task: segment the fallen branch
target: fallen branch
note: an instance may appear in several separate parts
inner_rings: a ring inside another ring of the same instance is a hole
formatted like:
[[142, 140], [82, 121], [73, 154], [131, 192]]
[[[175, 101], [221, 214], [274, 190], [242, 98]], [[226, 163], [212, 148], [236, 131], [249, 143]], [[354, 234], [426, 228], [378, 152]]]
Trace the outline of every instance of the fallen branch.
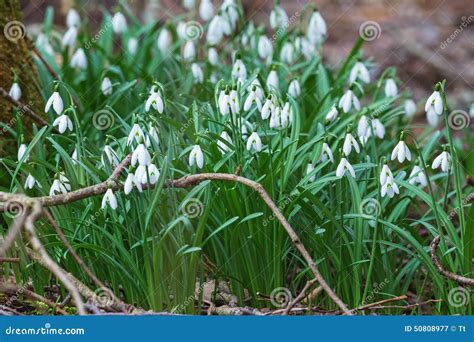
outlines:
[[23, 103], [12, 98], [6, 90], [2, 87], [0, 87], [0, 94], [10, 102], [23, 111], [35, 121], [42, 126], [49, 126], [49, 123], [42, 117], [32, 110], [30, 106], [28, 105], [23, 104]]
[[[310, 289], [317, 281], [316, 279], [311, 279], [313, 280], [308, 281], [303, 288], [296, 298], [288, 304], [283, 314], [288, 315], [293, 307], [296, 305], [306, 297], [306, 294]], [[316, 289], [322, 290], [322, 289], [321, 285]]]
[[437, 255], [436, 251], [438, 246], [440, 242], [440, 234], [433, 239], [430, 245], [431, 258], [433, 263], [437, 269], [439, 273], [445, 277], [454, 281], [462, 285], [473, 286], [474, 284], [474, 279], [458, 275], [452, 272], [446, 270], [442, 265]]

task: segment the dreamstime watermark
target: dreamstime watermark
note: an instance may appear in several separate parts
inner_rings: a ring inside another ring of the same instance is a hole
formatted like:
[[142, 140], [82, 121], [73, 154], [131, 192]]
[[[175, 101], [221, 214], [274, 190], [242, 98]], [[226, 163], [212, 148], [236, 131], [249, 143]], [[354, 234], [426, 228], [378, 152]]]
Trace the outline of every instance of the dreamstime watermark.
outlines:
[[26, 211], [26, 207], [25, 204], [19, 201], [14, 199], [11, 199], [6, 202], [4, 207], [4, 211], [8, 217], [13, 218], [23, 215]]
[[200, 23], [196, 21], [189, 21], [185, 23], [183, 34], [184, 32], [184, 36], [183, 38], [188, 41], [191, 41], [198, 40], [203, 36], [204, 30], [204, 29]]
[[365, 215], [376, 217], [380, 214], [381, 210], [381, 206], [378, 200], [377, 200], [373, 198], [366, 198], [361, 202], [360, 207], [360, 212], [361, 212]]
[[195, 294], [188, 296], [184, 301], [184, 302], [178, 305], [174, 308], [170, 312], [176, 314], [181, 314], [185, 312], [187, 307], [191, 304], [195, 302], [196, 298], [200, 296], [204, 289], [205, 283], [203, 282], [195, 292]]
[[4, 29], [3, 31], [6, 38], [10, 41], [16, 43], [20, 40], [24, 38], [26, 34], [26, 30], [25, 26], [22, 22], [14, 20], [15, 21], [10, 21], [5, 24]]
[[22, 285], [15, 293], [15, 294], [8, 298], [4, 305], [7, 307], [10, 307], [14, 302], [18, 300], [21, 295], [26, 291], [28, 287], [27, 285]]
[[84, 48], [87, 50], [91, 48], [93, 44], [95, 44], [108, 30], [112, 27], [112, 23], [109, 21], [90, 39], [85, 42], [84, 44]]
[[465, 111], [461, 110], [453, 110], [448, 116], [448, 126], [454, 130], [461, 130], [466, 128], [469, 127], [470, 123], [470, 118], [469, 114]]
[[[288, 196], [280, 203], [279, 203], [278, 207], [280, 210], [284, 210], [292, 201], [297, 195], [295, 194]], [[271, 213], [273, 214], [266, 218], [265, 218], [262, 223], [264, 227], [272, 223], [272, 222], [275, 218], [276, 217], [274, 213]]]
[[[461, 208], [470, 203], [474, 201], [474, 193], [470, 193], [469, 195], [464, 198], [462, 203]], [[460, 210], [460, 208], [458, 207], [450, 211], [447, 217], [450, 221], [451, 220], [456, 216], [457, 216]], [[444, 222], [442, 222], [442, 226], [444, 227], [445, 226]]]
[[474, 22], [474, 15], [471, 15], [468, 17], [463, 16], [462, 19], [461, 17], [462, 21], [461, 23], [458, 27], [447, 39], [440, 44], [440, 49], [444, 49], [458, 37], [464, 30], [468, 26], [473, 22]]
[[[363, 301], [358, 306], [358, 307], [362, 307], [373, 302], [376, 295], [382, 291], [390, 282], [386, 277], [382, 282], [373, 284], [373, 288]], [[351, 311], [354, 313], [358, 312], [357, 311], [357, 308]]]
[[189, 218], [195, 218], [201, 216], [204, 210], [204, 205], [199, 199], [195, 198], [191, 198], [184, 203], [181, 208], [182, 213], [185, 215]]
[[271, 38], [272, 43], [273, 42], [275, 41], [286, 32], [289, 26], [296, 22], [299, 17], [300, 17], [300, 13], [299, 12], [295, 12], [284, 24], [280, 26], [276, 32], [275, 32]]
[[290, 302], [291, 302], [293, 297], [292, 296], [291, 292], [288, 288], [284, 287], [278, 287], [273, 290], [270, 295], [270, 300], [272, 305], [278, 308], [280, 308], [287, 307]]
[[366, 41], [372, 41], [380, 38], [382, 31], [382, 30], [378, 22], [374, 21], [365, 21], [360, 25], [359, 30], [359, 34], [362, 39]]
[[451, 289], [448, 294], [448, 303], [453, 307], [462, 307], [468, 305], [468, 304], [470, 300], [470, 295], [469, 290], [463, 287], [456, 287], [452, 289]]
[[95, 306], [100, 307], [109, 307], [114, 304], [114, 299], [109, 289], [103, 287], [99, 287], [94, 291], [94, 295], [91, 297], [91, 301]]
[[17, 121], [25, 115], [31, 108], [33, 104], [32, 100], [28, 104], [20, 106], [19, 109], [17, 116], [12, 117], [3, 127], [0, 131], [0, 135], [2, 135], [7, 132], [8, 129], [16, 125]]
[[43, 327], [35, 328], [17, 328], [10, 326], [5, 329], [5, 334], [8, 335], [85, 335], [85, 328], [53, 328], [50, 323], [45, 323]]
[[99, 130], [105, 130], [111, 127], [115, 122], [115, 118], [112, 112], [106, 109], [102, 109], [94, 113], [92, 120], [93, 126]]

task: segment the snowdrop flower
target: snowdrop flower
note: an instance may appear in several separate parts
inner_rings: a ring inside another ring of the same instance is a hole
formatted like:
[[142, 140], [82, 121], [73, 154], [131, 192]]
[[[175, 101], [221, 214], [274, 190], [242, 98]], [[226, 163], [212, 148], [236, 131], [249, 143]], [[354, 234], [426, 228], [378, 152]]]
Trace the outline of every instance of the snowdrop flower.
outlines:
[[357, 154], [360, 153], [360, 148], [358, 143], [351, 133], [347, 133], [344, 142], [343, 147], [343, 151], [346, 156], [349, 156], [352, 150], [353, 147]]
[[231, 114], [235, 114], [237, 113], [237, 109], [235, 103], [236, 102], [232, 100], [230, 96], [226, 91], [219, 101], [219, 108], [221, 115], [225, 116]]
[[469, 114], [471, 118], [474, 118], [474, 103], [472, 103], [470, 107]]
[[150, 108], [153, 107], [158, 113], [162, 114], [164, 109], [164, 103], [162, 98], [160, 88], [159, 90], [158, 86], [153, 86], [150, 91], [150, 94], [145, 104], [145, 112], [149, 112]]
[[286, 126], [290, 126], [292, 124], [293, 120], [293, 112], [291, 107], [290, 106], [289, 102], [286, 102], [284, 105], [281, 113], [282, 117], [285, 117], [288, 122], [288, 125]]
[[138, 143], [140, 143], [146, 139], [142, 130], [138, 124], [134, 124], [128, 136], [127, 142], [127, 146], [131, 144], [133, 141], [134, 140]]
[[80, 26], [80, 17], [78, 13], [75, 9], [71, 8], [68, 12], [66, 19], [66, 23], [68, 28], [72, 27], [76, 27]]
[[77, 149], [74, 149], [74, 150], [71, 156], [72, 163], [73, 165], [77, 165], [78, 159], [78, 154]]
[[370, 74], [368, 70], [365, 65], [361, 62], [356, 62], [352, 69], [351, 70], [349, 79], [349, 83], [352, 83], [358, 80], [359, 80], [367, 84], [370, 83]]
[[254, 103], [258, 106], [257, 107], [261, 112], [262, 108], [262, 104], [260, 98], [257, 96], [256, 87], [254, 86], [247, 97], [247, 98], [244, 104], [244, 111], [248, 111]]
[[419, 184], [423, 187], [427, 187], [428, 183], [426, 175], [421, 168], [417, 165], [415, 165], [409, 177], [409, 183], [413, 185]]
[[67, 177], [62, 172], [58, 175], [60, 176], [54, 180], [52, 186], [51, 186], [49, 195], [52, 196], [57, 195], [55, 194], [61, 193], [65, 194], [69, 191], [71, 190], [70, 182], [69, 181]]
[[433, 107], [429, 107], [427, 113], [427, 122], [433, 127], [437, 127], [437, 126], [439, 122], [439, 117], [436, 113], [434, 108]]
[[384, 126], [378, 118], [376, 118], [372, 120], [372, 128], [375, 134], [379, 139], [383, 139], [385, 135], [386, 131]]
[[272, 100], [271, 96], [268, 96], [262, 108], [261, 113], [261, 118], [264, 120], [268, 119], [273, 113], [276, 107]]
[[52, 106], [55, 112], [59, 115], [62, 113], [64, 107], [62, 99], [58, 91], [54, 91], [53, 93], [48, 100], [45, 107], [45, 113], [47, 113], [51, 107]]
[[[134, 183], [134, 177], [135, 177], [133, 173], [129, 172], [127, 176], [126, 180], [124, 184], [124, 191], [125, 195], [127, 195], [132, 191]], [[139, 184], [141, 190], [141, 183], [140, 185]]]
[[431, 108], [437, 115], [441, 115], [443, 112], [443, 103], [442, 98], [439, 92], [440, 91], [435, 90], [430, 96], [427, 101], [425, 105], [425, 111], [428, 113]]
[[73, 129], [73, 127], [71, 119], [67, 116], [67, 115], [63, 114], [56, 118], [53, 123], [53, 127], [57, 127], [58, 130], [60, 134], [63, 134], [68, 128], [71, 132]]
[[272, 89], [279, 90], [279, 82], [278, 75], [276, 71], [277, 70], [272, 69], [269, 74], [267, 78], [266, 83], [268, 89]]
[[119, 34], [120, 34], [126, 31], [127, 29], [127, 22], [125, 16], [120, 12], [116, 12], [118, 13], [115, 13], [112, 19], [112, 26], [114, 33]]
[[237, 80], [243, 83], [244, 82], [246, 81], [247, 77], [247, 70], [245, 65], [240, 58], [241, 57], [238, 57], [235, 62], [233, 66], [232, 73], [232, 77]]
[[183, 0], [183, 7], [187, 9], [193, 9], [195, 6], [195, 0]]
[[204, 79], [204, 76], [202, 68], [197, 63], [193, 63], [191, 66], [192, 73], [194, 78], [194, 82], [197, 83], [203, 83]]
[[[306, 175], [308, 175], [314, 171], [314, 165], [313, 167], [312, 163], [308, 163], [306, 170]], [[311, 182], [314, 182], [316, 177], [314, 174], [310, 176], [308, 180]]]
[[277, 5], [276, 5], [274, 9], [271, 11], [270, 16], [270, 26], [274, 29], [287, 26], [288, 24], [288, 16], [285, 11], [281, 6]]
[[224, 14], [225, 12], [228, 18], [232, 26], [232, 27], [236, 28], [235, 27], [239, 18], [239, 14], [237, 5], [235, 1], [236, 0], [224, 0], [224, 1], [221, 7]]
[[146, 166], [150, 165], [151, 161], [151, 157], [146, 147], [143, 143], [140, 143], [137, 147], [132, 154], [131, 165], [134, 166], [138, 163], [139, 165]]
[[397, 144], [392, 152], [391, 156], [391, 160], [395, 160], [397, 158], [400, 163], [402, 163], [406, 160], [411, 161], [411, 153], [409, 149], [403, 140], [400, 140], [398, 144]]
[[384, 185], [388, 182], [393, 182], [393, 174], [388, 165], [386, 164], [384, 164], [381, 171], [380, 178], [380, 183], [382, 186]]
[[160, 176], [160, 172], [159, 171], [155, 164], [151, 163], [147, 168], [147, 172], [144, 173], [141, 180], [142, 184], [146, 184], [148, 183], [152, 185], [156, 184]]
[[189, 155], [189, 166], [191, 167], [196, 164], [196, 166], [201, 170], [204, 164], [204, 156], [202, 151], [199, 145], [194, 145]]
[[253, 132], [248, 138], [246, 146], [248, 152], [249, 151], [253, 150], [257, 152], [261, 152], [262, 148], [262, 144], [261, 140], [259, 136], [256, 132]]
[[273, 47], [271, 42], [267, 36], [265, 35], [261, 35], [258, 44], [258, 53], [261, 59], [268, 60], [270, 60], [273, 54]]
[[243, 118], [239, 118], [239, 124], [241, 128], [241, 137], [243, 141], [247, 140], [249, 131], [253, 131], [253, 127], [251, 123]]
[[37, 46], [42, 49], [48, 54], [50, 55], [54, 55], [54, 51], [50, 43], [49, 42], [48, 38], [44, 33], [40, 33], [37, 37], [36, 42], [36, 46]]
[[409, 99], [407, 99], [404, 104], [405, 115], [410, 118], [414, 116], [416, 113], [416, 104], [413, 100]]
[[212, 47], [208, 49], [208, 60], [211, 65], [216, 66], [219, 62], [217, 50], [214, 48]]
[[19, 162], [25, 155], [25, 159], [24, 162], [27, 162], [29, 159], [29, 154], [26, 154], [27, 146], [26, 144], [21, 144], [18, 149], [17, 156]]
[[444, 172], [448, 172], [449, 169], [451, 165], [451, 158], [450, 154], [446, 151], [443, 151], [442, 153], [435, 158], [432, 164], [432, 169], [436, 169], [440, 167], [441, 165], [441, 170]]
[[283, 63], [289, 64], [293, 64], [295, 55], [294, 53], [294, 49], [293, 44], [292, 44], [289, 42], [285, 42], [281, 50], [280, 55], [280, 61]]
[[307, 60], [309, 60], [317, 56], [318, 54], [316, 47], [306, 38], [301, 38], [301, 48], [299, 49]]
[[229, 95], [230, 102], [233, 103], [233, 108], [232, 106], [233, 111], [235, 108], [235, 113], [234, 111], [231, 113], [236, 114], [240, 112], [240, 106], [239, 97], [237, 91], [238, 90], [232, 89]]
[[18, 82], [14, 81], [9, 91], [9, 96], [13, 98], [16, 102], [17, 101], [21, 98], [22, 92]]
[[71, 27], [67, 30], [62, 39], [62, 46], [65, 47], [72, 47], [75, 45], [77, 38], [78, 30], [75, 26]]
[[358, 134], [359, 138], [364, 137], [369, 137], [371, 136], [371, 132], [369, 124], [369, 121], [367, 117], [368, 116], [362, 115], [360, 119], [359, 120], [357, 130], [357, 136]]
[[74, 54], [71, 59], [70, 63], [71, 67], [76, 68], [82, 69], [86, 69], [88, 64], [87, 61], [87, 59], [83, 49], [81, 48], [79, 48]]
[[385, 87], [385, 95], [388, 97], [393, 97], [397, 96], [398, 92], [398, 90], [397, 86], [395, 82], [392, 78], [390, 78], [386, 80]]
[[112, 94], [112, 86], [113, 88], [111, 81], [108, 77], [104, 77], [101, 84], [101, 90], [104, 95], [107, 96]]
[[148, 134], [147, 134], [145, 143], [147, 147], [151, 147], [152, 145], [152, 140], [154, 141], [157, 146], [159, 143], [159, 132], [157, 128], [152, 124], [149, 124], [148, 129]]
[[338, 115], [338, 111], [336, 105], [332, 106], [330, 110], [326, 115], [326, 120], [331, 121], [335, 120], [336, 119]]
[[317, 44], [321, 42], [326, 37], [327, 33], [327, 26], [325, 21], [318, 11], [315, 10], [311, 16], [308, 25], [307, 36], [309, 40], [312, 44]]
[[214, 15], [214, 7], [211, 1], [209, 0], [201, 0], [201, 3], [199, 7], [199, 14], [202, 20], [207, 21], [209, 21]]
[[295, 79], [290, 82], [288, 92], [293, 98], [295, 98], [299, 97], [301, 93], [301, 89], [299, 81], [296, 79]]
[[355, 110], [359, 111], [361, 107], [360, 104], [359, 100], [356, 96], [351, 90], [347, 90], [347, 92], [343, 95], [339, 101], [338, 106], [342, 109], [344, 113], [348, 113], [351, 109], [353, 106]]
[[247, 88], [248, 91], [250, 91], [255, 88], [256, 94], [262, 103], [264, 99], [264, 94], [260, 81], [256, 77], [252, 82]]
[[328, 144], [327, 143], [323, 143], [321, 155], [319, 159], [320, 162], [325, 162], [328, 160], [332, 162], [330, 163], [334, 163], [334, 160], [332, 152]]
[[106, 163], [105, 162], [104, 155], [105, 155], [108, 161], [108, 164], [115, 166], [119, 164], [119, 160], [117, 155], [115, 151], [108, 145], [105, 145], [104, 148], [102, 158], [101, 156], [102, 163], [105, 167]]
[[138, 41], [136, 38], [132, 37], [128, 40], [128, 42], [127, 47], [128, 51], [131, 55], [135, 55], [137, 51], [138, 47]]
[[36, 184], [37, 184], [40, 189], [41, 187], [41, 186], [37, 181], [33, 175], [29, 174], [28, 175], [25, 182], [24, 187], [26, 189], [33, 189]]
[[399, 195], [399, 189], [393, 178], [388, 180], [387, 181], [384, 185], [382, 185], [381, 191], [381, 195], [382, 197], [389, 196], [387, 197], [392, 198], [396, 195], [395, 194]]
[[183, 58], [184, 60], [189, 62], [194, 60], [196, 57], [196, 49], [195, 45], [193, 41], [187, 41], [184, 46], [183, 51]]
[[280, 108], [279, 106], [275, 106], [271, 116], [269, 126], [273, 129], [282, 129], [286, 128], [290, 125], [291, 121], [290, 116], [291, 114], [288, 107], [286, 110]]
[[167, 28], [163, 28], [160, 33], [157, 40], [157, 44], [160, 51], [162, 55], [164, 55], [168, 54], [170, 48], [172, 43], [172, 37], [170, 32]]
[[217, 45], [221, 42], [223, 38], [225, 33], [230, 33], [231, 28], [226, 20], [220, 15], [216, 15], [211, 21], [208, 28], [206, 37], [207, 41], [210, 45]]
[[[228, 133], [225, 131], [223, 131], [220, 136], [220, 137], [222, 140], [219, 140], [217, 142], [218, 147], [221, 153], [224, 154], [230, 151], [231, 151], [231, 147], [228, 145], [229, 144], [232, 145], [232, 140]], [[226, 141], [228, 144], [225, 143], [225, 142], [221, 141], [223, 140]]]
[[105, 209], [107, 206], [108, 205], [111, 209], [116, 210], [117, 208], [117, 201], [116, 197], [113, 192], [112, 189], [109, 188], [106, 192], [102, 200], [101, 207], [101, 209]]
[[342, 158], [336, 170], [336, 176], [340, 178], [342, 178], [346, 173], [347, 172], [354, 178], [356, 177], [355, 172], [352, 166], [347, 160], [346, 158]]

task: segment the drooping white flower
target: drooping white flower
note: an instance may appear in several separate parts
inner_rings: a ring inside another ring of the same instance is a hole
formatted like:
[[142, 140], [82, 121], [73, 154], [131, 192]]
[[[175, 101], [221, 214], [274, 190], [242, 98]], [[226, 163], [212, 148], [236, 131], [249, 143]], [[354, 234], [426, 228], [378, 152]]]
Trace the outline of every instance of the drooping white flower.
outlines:
[[383, 139], [385, 135], [386, 132], [385, 127], [382, 123], [378, 118], [374, 118], [372, 121], [372, 128], [375, 134], [379, 139]]
[[350, 90], [347, 90], [345, 94], [343, 95], [339, 101], [338, 106], [345, 112], [343, 113], [347, 113], [351, 110], [352, 106], [355, 110], [359, 111], [361, 107], [360, 104], [359, 100], [355, 94]]
[[24, 162], [27, 162], [29, 159], [29, 154], [26, 154], [27, 146], [26, 144], [21, 144], [18, 149], [17, 156], [19, 162], [25, 155], [25, 159]]
[[289, 102], [286, 102], [283, 107], [281, 113], [282, 117], [283, 117], [287, 118], [284, 120], [288, 121], [288, 123], [286, 127], [291, 126], [291, 125], [293, 121], [293, 111], [291, 107]]
[[52, 56], [53, 54], [54, 56], [54, 50], [49, 41], [47, 36], [43, 33], [38, 34], [38, 35], [35, 43], [37, 47], [41, 48], [43, 50], [48, 54]]
[[398, 89], [395, 81], [391, 78], [390, 78], [386, 80], [384, 91], [385, 89], [385, 95], [388, 97], [393, 97], [397, 96], [398, 92]]
[[266, 83], [268, 89], [272, 89], [279, 90], [279, 79], [276, 70], [272, 69], [269, 74], [267, 78]]
[[112, 26], [114, 33], [119, 34], [120, 34], [126, 31], [127, 29], [127, 22], [125, 16], [120, 12], [116, 12], [113, 17], [112, 20]]
[[[231, 107], [232, 111], [232, 114], [236, 114], [240, 112], [240, 104], [239, 97], [238, 93], [236, 89], [232, 89], [229, 95], [230, 102], [233, 103], [233, 107]], [[233, 111], [235, 108], [235, 112]]]
[[236, 107], [236, 102], [232, 100], [231, 96], [227, 92], [222, 95], [219, 101], [219, 108], [221, 115], [225, 116], [231, 114], [235, 114], [239, 111]]
[[193, 41], [190, 40], [186, 42], [183, 49], [183, 58], [184, 60], [189, 62], [194, 61], [194, 60], [196, 57], [196, 49], [195, 45]]
[[193, 9], [195, 6], [195, 0], [183, 0], [183, 7], [189, 10], [189, 9]]
[[105, 145], [104, 147], [103, 154], [101, 157], [102, 163], [105, 167], [107, 164], [106, 162], [105, 164], [104, 154], [106, 158], [107, 158], [108, 162], [111, 166], [115, 166], [119, 164], [119, 159], [116, 153], [113, 149], [113, 148], [108, 145]]
[[62, 99], [59, 93], [60, 92], [54, 91], [53, 93], [48, 100], [45, 107], [45, 113], [47, 113], [51, 107], [52, 106], [55, 112], [59, 115], [62, 113], [64, 107]]
[[128, 173], [126, 180], [124, 184], [124, 191], [125, 195], [127, 195], [132, 191], [134, 182], [134, 174], [130, 172], [131, 173]]
[[371, 136], [371, 130], [369, 125], [369, 121], [367, 117], [368, 116], [362, 115], [359, 120], [357, 128], [357, 134], [359, 138], [364, 137], [368, 138], [369, 137]]
[[351, 133], [347, 133], [343, 144], [343, 151], [346, 156], [349, 156], [352, 150], [353, 147], [357, 154], [360, 153], [360, 148], [358, 143]]
[[397, 144], [392, 152], [391, 156], [391, 160], [395, 160], [397, 158], [400, 163], [402, 163], [406, 160], [411, 161], [411, 153], [408, 147], [403, 140], [400, 140], [398, 144]]
[[105, 209], [108, 205], [111, 209], [116, 210], [117, 208], [117, 201], [116, 197], [113, 192], [113, 190], [109, 188], [103, 197], [101, 205], [101, 209]]
[[88, 64], [87, 61], [87, 59], [84, 50], [81, 48], [79, 48], [73, 55], [70, 62], [71, 67], [76, 68], [82, 69], [86, 69]]
[[471, 118], [474, 118], [474, 103], [472, 103], [469, 110], [469, 114]]
[[27, 189], [33, 189], [36, 184], [40, 189], [41, 187], [41, 186], [35, 178], [35, 177], [30, 174], [29, 173], [24, 184], [24, 188]]
[[332, 152], [328, 144], [327, 143], [323, 143], [321, 155], [319, 159], [319, 162], [325, 162], [328, 160], [332, 163], [334, 163], [334, 160]]
[[212, 47], [208, 49], [208, 60], [211, 65], [215, 66], [219, 63], [219, 59], [217, 51], [214, 47]]
[[427, 113], [427, 122], [433, 127], [437, 127], [438, 125], [440, 116], [437, 114], [436, 113], [434, 108], [433, 107], [429, 107]]
[[261, 118], [264, 120], [268, 119], [272, 115], [274, 111], [276, 106], [272, 100], [271, 96], [268, 96], [262, 108], [261, 113]]
[[71, 119], [67, 115], [63, 114], [56, 118], [53, 123], [53, 127], [57, 127], [58, 130], [60, 134], [62, 134], [68, 129], [71, 131], [73, 131], [73, 127]]
[[258, 44], [258, 53], [261, 59], [267, 60], [271, 60], [271, 58], [273, 55], [273, 48], [272, 44], [270, 40], [266, 35], [261, 35]]
[[281, 6], [277, 5], [276, 5], [274, 9], [271, 11], [270, 16], [270, 25], [273, 29], [277, 29], [281, 27], [284, 27], [288, 25], [288, 16], [285, 11]]
[[384, 185], [388, 182], [393, 182], [393, 174], [388, 165], [386, 164], [384, 164], [381, 171], [380, 178], [380, 185], [382, 186]]
[[347, 172], [354, 178], [356, 177], [355, 172], [352, 166], [347, 160], [346, 158], [341, 158], [341, 160], [336, 170], [336, 176], [340, 178], [344, 176]]
[[202, 150], [199, 145], [194, 145], [189, 155], [189, 166], [191, 167], [196, 164], [196, 166], [201, 170], [204, 165], [204, 156]]
[[214, 15], [214, 7], [211, 1], [209, 0], [201, 0], [201, 3], [199, 7], [199, 14], [202, 20], [207, 21], [209, 21]]
[[11, 87], [9, 91], [9, 96], [13, 98], [16, 101], [20, 100], [22, 93], [21, 89], [18, 83], [17, 81], [13, 82]]
[[150, 165], [151, 161], [151, 157], [146, 147], [143, 143], [140, 143], [135, 149], [132, 154], [131, 163], [132, 166], [134, 166], [138, 163], [139, 165], [146, 166]]
[[330, 110], [326, 115], [326, 120], [331, 121], [335, 120], [336, 119], [338, 115], [338, 111], [336, 105], [332, 106]]
[[77, 149], [74, 149], [74, 150], [71, 156], [71, 161], [73, 165], [77, 165], [78, 159], [79, 161], [78, 156], [78, 154]]
[[352, 69], [351, 70], [349, 79], [349, 83], [352, 83], [358, 80], [359, 80], [367, 84], [370, 83], [370, 74], [368, 70], [365, 65], [361, 62], [356, 62]]
[[127, 142], [127, 146], [131, 144], [134, 140], [138, 143], [140, 143], [144, 141], [145, 140], [145, 136], [142, 130], [138, 124], [134, 124], [128, 136]]
[[150, 91], [150, 94], [145, 104], [145, 111], [148, 112], [152, 106], [158, 113], [162, 114], [164, 109], [164, 103], [162, 98], [160, 88], [159, 90], [158, 86], [153, 86]]
[[416, 113], [417, 107], [416, 109], [416, 104], [413, 100], [409, 99], [407, 99], [404, 104], [405, 115], [410, 118], [412, 118]]
[[241, 117], [241, 118], [238, 119], [238, 125], [240, 125], [241, 129], [241, 137], [243, 141], [247, 140], [249, 131], [253, 131], [253, 125], [247, 120]]
[[235, 28], [239, 18], [239, 13], [237, 4], [235, 0], [224, 0], [224, 1], [221, 7], [222, 12], [225, 13], [226, 17], [229, 21], [232, 27]]
[[443, 172], [448, 172], [449, 169], [451, 165], [451, 158], [450, 154], [446, 151], [443, 151], [442, 153], [435, 158], [432, 164], [432, 169], [436, 169], [440, 167]]
[[[222, 154], [224, 154], [231, 151], [231, 146], [230, 148], [229, 144], [232, 145], [232, 140], [228, 133], [225, 131], [223, 131], [220, 136], [220, 138], [223, 140], [218, 140], [217, 143], [219, 149]], [[227, 142], [228, 144], [224, 143]]]
[[[306, 175], [307, 175], [311, 174], [314, 170], [314, 167], [312, 163], [308, 163], [306, 170]], [[310, 176], [308, 180], [311, 182], [314, 182], [316, 177], [314, 174]]]
[[253, 87], [253, 88], [250, 92], [244, 104], [244, 111], [248, 111], [254, 103], [256, 104], [259, 111], [263, 110], [262, 109], [262, 104], [259, 97], [257, 95], [256, 87]]
[[248, 137], [246, 145], [247, 151], [249, 151], [253, 150], [258, 153], [259, 152], [261, 152], [262, 148], [262, 143], [260, 137], [257, 133], [258, 132], [254, 132]]
[[140, 180], [141, 184], [149, 184], [154, 185], [158, 181], [160, 174], [159, 170], [158, 169], [155, 164], [151, 163], [146, 169], [144, 173], [142, 171]]
[[280, 52], [280, 60], [281, 62], [289, 65], [294, 63], [295, 58], [294, 45], [289, 42], [285, 42]]
[[160, 32], [160, 33], [157, 40], [157, 44], [160, 51], [162, 55], [167, 55], [172, 44], [172, 37], [170, 32], [167, 28], [163, 28]]
[[62, 39], [62, 47], [72, 47], [75, 45], [77, 38], [78, 33], [78, 29], [77, 28], [73, 26], [74, 27], [70, 27], [65, 33]]
[[210, 21], [206, 37], [208, 44], [213, 45], [218, 45], [222, 40], [225, 34], [230, 34], [231, 29], [229, 24], [221, 15], [217, 15]]
[[81, 21], [78, 13], [75, 9], [71, 8], [67, 13], [66, 22], [68, 28], [72, 27], [76, 27], [80, 26]]
[[204, 74], [202, 69], [199, 64], [195, 63], [194, 62], [191, 66], [192, 74], [193, 74], [194, 82], [200, 84], [198, 83], [203, 83], [204, 79]]
[[70, 182], [68, 178], [62, 172], [58, 175], [60, 176], [54, 180], [52, 185], [51, 186], [49, 196], [53, 196], [60, 193], [66, 194], [67, 192], [71, 190]]
[[310, 18], [308, 26], [307, 35], [309, 41], [313, 44], [318, 44], [323, 41], [327, 34], [327, 26], [325, 21], [321, 15], [318, 11], [314, 11]]
[[130, 37], [132, 38], [129, 38], [127, 45], [128, 52], [132, 55], [135, 55], [137, 51], [138, 47], [138, 40], [134, 37]]
[[245, 65], [241, 59], [239, 57], [235, 62], [232, 69], [232, 77], [242, 83], [246, 81], [247, 77], [247, 70]]
[[437, 115], [441, 115], [443, 112], [443, 103], [441, 95], [439, 92], [435, 90], [430, 96], [427, 101], [425, 105], [425, 111], [428, 113], [430, 109], [431, 107]]
[[291, 123], [290, 118], [290, 114], [292, 113], [288, 110], [284, 110], [279, 107], [280, 106], [275, 106], [271, 115], [269, 124], [270, 128], [275, 129], [283, 129], [289, 127]]
[[295, 98], [299, 97], [301, 93], [301, 89], [299, 81], [296, 79], [295, 79], [291, 81], [289, 85], [288, 92], [290, 95], [291, 96]]
[[104, 95], [107, 96], [112, 94], [113, 88], [111, 80], [107, 77], [104, 77], [101, 84], [101, 90]]
[[382, 197], [389, 196], [387, 197], [392, 198], [396, 195], [395, 194], [399, 195], [399, 189], [393, 178], [388, 180], [387, 181], [381, 188], [381, 195]]
[[255, 88], [256, 94], [262, 103], [263, 101], [265, 96], [264, 93], [262, 86], [258, 78], [255, 78], [247, 88], [247, 91], [250, 91]]
[[427, 178], [425, 172], [417, 165], [415, 165], [409, 177], [409, 183], [413, 185], [419, 184], [423, 187], [426, 187], [428, 184]]

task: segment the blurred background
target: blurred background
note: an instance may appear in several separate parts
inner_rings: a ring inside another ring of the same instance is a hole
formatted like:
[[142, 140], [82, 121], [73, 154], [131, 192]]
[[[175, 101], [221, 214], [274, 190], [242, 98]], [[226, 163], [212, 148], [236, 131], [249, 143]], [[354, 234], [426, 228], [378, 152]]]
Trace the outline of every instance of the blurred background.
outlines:
[[[300, 14], [303, 6], [309, 3], [317, 5], [328, 25], [329, 36], [324, 48], [324, 56], [327, 62], [335, 67], [349, 52], [358, 35], [360, 25], [367, 21], [375, 21], [380, 25], [381, 33], [379, 38], [367, 43], [364, 48], [366, 57], [373, 56], [376, 67], [376, 74], [385, 67], [393, 65], [397, 67], [399, 77], [403, 83], [413, 89], [415, 99], [418, 100], [430, 93], [432, 84], [446, 77], [450, 98], [466, 111], [474, 98], [474, 0], [321, 0], [315, 1], [293, 0], [282, 0], [281, 4], [286, 10], [289, 17]], [[55, 24], [63, 27], [67, 11], [72, 6], [79, 10], [83, 17], [87, 16], [89, 23], [98, 27], [103, 9], [113, 12], [119, 1], [113, 0], [100, 1], [84, 0], [37, 0], [33, 1], [21, 1], [25, 23], [33, 27], [42, 21], [44, 11], [48, 5], [54, 6], [56, 11]], [[182, 0], [131, 0], [123, 2], [143, 21], [164, 20], [168, 17], [183, 13]], [[268, 21], [274, 0], [242, 0], [246, 12], [256, 23]], [[212, 1], [217, 5], [223, 1]], [[195, 0], [198, 6], [200, 0]]]

